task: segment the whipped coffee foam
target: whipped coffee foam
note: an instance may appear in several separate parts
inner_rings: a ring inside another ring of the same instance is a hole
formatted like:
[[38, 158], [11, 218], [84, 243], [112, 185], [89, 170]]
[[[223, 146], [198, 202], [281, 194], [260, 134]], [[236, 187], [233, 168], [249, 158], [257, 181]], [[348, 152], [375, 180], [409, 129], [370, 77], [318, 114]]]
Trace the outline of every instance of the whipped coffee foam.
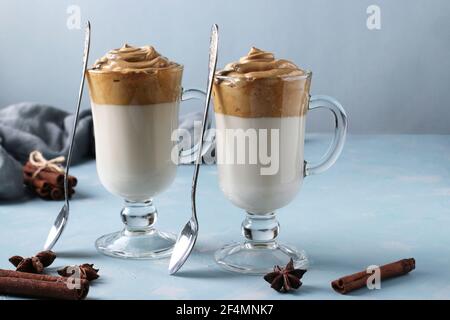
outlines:
[[98, 70], [108, 72], [112, 71], [115, 72], [149, 72], [164, 68], [176, 67], [180, 65], [171, 61], [157, 52], [154, 47], [150, 46], [135, 47], [125, 44], [120, 48], [111, 50], [104, 56], [96, 61], [93, 67], [93, 70]]
[[249, 53], [237, 62], [230, 63], [222, 70], [217, 72], [214, 83], [213, 92], [215, 112], [227, 115], [249, 118], [272, 117], [284, 117], [301, 116], [306, 113], [309, 99], [311, 73], [301, 69], [292, 62], [282, 59], [275, 59], [274, 54], [252, 47]]
[[104, 56], [96, 61], [94, 65], [87, 73], [87, 79], [89, 84], [91, 99], [95, 104], [110, 105], [147, 105], [174, 102], [180, 100], [181, 90], [181, 81], [183, 70], [183, 66], [177, 63], [173, 62], [159, 54], [152, 46], [134, 47], [126, 44], [120, 48], [111, 50]]
[[252, 47], [247, 55], [243, 57], [237, 62], [233, 62], [226, 65], [224, 69], [218, 72], [217, 75], [252, 79], [256, 79], [272, 77], [291, 76], [301, 76], [306, 73], [292, 62], [282, 59], [275, 59], [274, 53], [267, 52], [254, 47]]

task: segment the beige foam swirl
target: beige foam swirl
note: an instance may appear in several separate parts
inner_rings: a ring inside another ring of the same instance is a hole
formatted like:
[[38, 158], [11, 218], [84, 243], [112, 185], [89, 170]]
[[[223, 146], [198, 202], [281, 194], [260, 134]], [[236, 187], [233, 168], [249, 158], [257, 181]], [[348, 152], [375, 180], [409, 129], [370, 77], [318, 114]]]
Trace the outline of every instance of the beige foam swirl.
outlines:
[[254, 47], [252, 47], [249, 53], [238, 61], [226, 65], [224, 69], [216, 73], [221, 76], [229, 76], [239, 78], [256, 79], [277, 77], [290, 76], [301, 76], [305, 74], [305, 72], [290, 61], [282, 59], [276, 59], [272, 53], [264, 51]]
[[135, 47], [125, 44], [122, 48], [110, 50], [105, 56], [97, 60], [92, 69], [88, 69], [87, 78], [89, 85], [91, 100], [97, 104], [112, 105], [146, 105], [178, 101], [181, 93], [181, 82], [183, 70], [183, 66], [169, 60], [161, 55], [151, 46]]
[[149, 72], [179, 66], [179, 64], [173, 62], [162, 56], [151, 46], [136, 47], [125, 44], [120, 48], [111, 50], [104, 56], [96, 61], [92, 69], [97, 71], [112, 72], [120, 72], [124, 73], [131, 72]]
[[303, 116], [307, 111], [308, 107], [311, 73], [304, 71], [288, 60], [281, 59], [277, 60], [273, 54], [253, 47], [248, 54], [236, 62], [228, 64], [223, 70], [218, 72], [216, 76], [213, 89], [214, 107], [216, 113], [247, 118], [274, 117], [296, 117]]

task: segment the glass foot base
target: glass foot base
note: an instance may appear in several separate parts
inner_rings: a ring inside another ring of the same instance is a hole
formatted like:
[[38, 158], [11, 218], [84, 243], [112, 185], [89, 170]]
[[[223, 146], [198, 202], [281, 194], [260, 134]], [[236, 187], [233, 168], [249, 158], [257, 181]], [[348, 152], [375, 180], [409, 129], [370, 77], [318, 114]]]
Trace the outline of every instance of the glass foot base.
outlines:
[[114, 257], [136, 259], [157, 259], [169, 256], [171, 253], [176, 240], [176, 236], [168, 233], [161, 232], [155, 229], [151, 229], [150, 231], [142, 232], [132, 232], [125, 230], [105, 235], [96, 240], [95, 245], [98, 251], [106, 255]]
[[292, 258], [294, 263], [294, 267], [304, 269], [308, 268], [308, 261], [304, 252], [300, 252], [287, 246], [281, 245], [275, 242], [271, 243], [256, 244], [247, 242], [248, 243], [241, 243], [228, 245], [218, 250], [215, 255], [216, 262], [222, 267], [230, 271], [241, 273], [259, 275], [263, 275], [272, 271], [275, 265], [278, 265], [284, 267], [290, 260]]

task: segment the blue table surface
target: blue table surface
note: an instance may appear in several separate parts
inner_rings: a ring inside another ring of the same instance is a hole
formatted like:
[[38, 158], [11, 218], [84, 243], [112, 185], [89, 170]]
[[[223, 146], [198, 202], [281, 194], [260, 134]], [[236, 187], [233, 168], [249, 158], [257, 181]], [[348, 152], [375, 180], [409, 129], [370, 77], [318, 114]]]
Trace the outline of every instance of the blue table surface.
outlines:
[[[343, 154], [334, 167], [324, 174], [306, 178], [301, 191], [293, 202], [278, 212], [281, 229], [279, 240], [305, 250], [310, 260], [310, 268], [304, 277], [301, 289], [291, 294], [278, 294], [259, 276], [240, 275], [224, 271], [214, 263], [213, 252], [224, 244], [242, 239], [239, 228], [245, 214], [226, 200], [218, 188], [216, 166], [202, 166], [200, 174], [198, 197], [198, 208], [201, 230], [195, 250], [183, 269], [177, 276], [169, 276], [167, 272], [168, 260], [125, 260], [103, 256], [94, 249], [94, 241], [101, 235], [118, 230], [122, 227], [119, 215], [122, 201], [105, 190], [98, 180], [94, 161], [75, 166], [71, 172], [80, 179], [71, 208], [71, 217], [65, 232], [55, 248], [58, 257], [48, 271], [53, 274], [58, 267], [86, 262], [93, 263], [100, 268], [101, 278], [92, 284], [88, 299], [404, 299], [450, 299], [450, 136], [440, 135], [349, 135]], [[62, 203], [44, 201], [37, 198], [0, 204], [0, 268], [12, 268], [8, 261], [9, 256], [19, 254], [25, 256], [32, 255], [41, 249], [49, 229]], [[333, 291], [329, 285], [332, 280], [363, 269], [370, 265], [386, 263], [409, 257], [416, 258], [416, 270], [405, 276], [382, 282], [380, 290], [362, 289], [344, 296]], [[159, 213], [158, 228], [177, 233], [190, 216], [190, 189], [193, 166], [180, 166], [175, 183], [155, 200]], [[326, 149], [328, 136], [312, 135], [306, 142], [306, 159], [317, 159]]]

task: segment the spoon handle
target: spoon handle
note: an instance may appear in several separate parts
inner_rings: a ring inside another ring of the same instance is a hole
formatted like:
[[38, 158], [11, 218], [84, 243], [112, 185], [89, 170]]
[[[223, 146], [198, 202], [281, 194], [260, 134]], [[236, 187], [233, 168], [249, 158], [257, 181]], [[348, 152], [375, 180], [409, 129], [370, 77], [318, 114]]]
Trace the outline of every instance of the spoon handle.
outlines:
[[74, 121], [72, 131], [70, 136], [69, 147], [68, 153], [66, 161], [66, 167], [64, 177], [64, 187], [65, 203], [67, 207], [69, 205], [68, 200], [69, 196], [68, 183], [69, 170], [72, 158], [74, 140], [80, 111], [80, 107], [82, 98], [84, 85], [89, 53], [90, 46], [91, 28], [89, 20], [86, 25], [85, 34], [85, 38], [83, 58], [83, 71], [79, 89], [78, 99], [76, 111], [74, 115]]
[[202, 124], [202, 133], [200, 137], [199, 150], [198, 156], [195, 165], [192, 184], [191, 198], [192, 204], [192, 212], [193, 218], [197, 220], [196, 205], [196, 193], [199, 171], [202, 158], [202, 152], [207, 119], [208, 115], [214, 76], [217, 64], [218, 46], [218, 25], [214, 24], [212, 27], [211, 34], [209, 52], [209, 68], [207, 88], [207, 94], [205, 102], [204, 112]]

